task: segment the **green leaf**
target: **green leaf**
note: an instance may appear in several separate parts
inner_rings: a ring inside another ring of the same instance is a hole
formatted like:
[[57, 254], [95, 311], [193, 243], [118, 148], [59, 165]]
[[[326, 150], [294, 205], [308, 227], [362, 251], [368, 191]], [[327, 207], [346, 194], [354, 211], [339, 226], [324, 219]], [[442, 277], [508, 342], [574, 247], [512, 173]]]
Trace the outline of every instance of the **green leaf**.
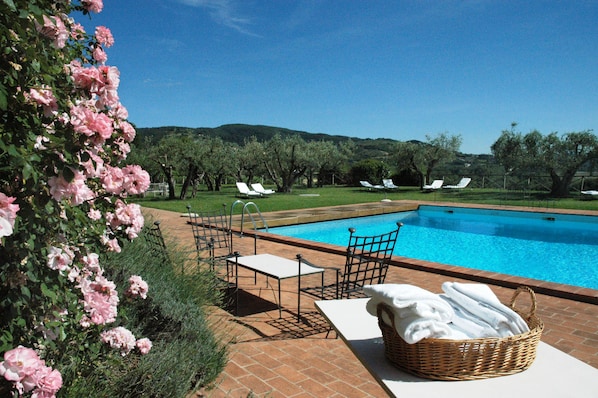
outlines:
[[6, 110], [7, 110], [8, 101], [7, 98], [7, 92], [4, 86], [0, 83], [0, 109], [5, 111]]
[[53, 303], [56, 299], [56, 294], [53, 290], [49, 289], [45, 283], [41, 283], [41, 288], [43, 295], [51, 299], [52, 299]]
[[6, 4], [11, 10], [12, 11], [16, 12], [17, 10], [15, 5], [13, 1], [11, 0], [3, 0], [4, 4]]
[[23, 176], [25, 180], [27, 180], [33, 176], [34, 176], [35, 170], [30, 163], [25, 163], [25, 164], [22, 169]]
[[28, 298], [31, 298], [31, 293], [28, 287], [26, 286], [21, 286], [21, 291], [22, 295]]
[[32, 14], [37, 15], [42, 15], [42, 11], [41, 10], [38, 6], [34, 4], [30, 4], [29, 6], [29, 10]]
[[74, 173], [72, 169], [70, 167], [66, 166], [65, 166], [62, 171], [63, 178], [68, 182], [72, 182], [74, 178]]

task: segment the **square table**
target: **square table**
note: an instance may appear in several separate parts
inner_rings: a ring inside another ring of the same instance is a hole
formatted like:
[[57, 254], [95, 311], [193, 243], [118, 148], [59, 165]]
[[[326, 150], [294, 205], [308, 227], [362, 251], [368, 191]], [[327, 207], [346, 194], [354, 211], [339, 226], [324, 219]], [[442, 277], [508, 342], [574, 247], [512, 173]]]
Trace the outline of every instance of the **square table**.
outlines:
[[316, 301], [315, 306], [337, 332], [351, 350], [391, 397], [410, 398], [425, 397], [486, 398], [522, 397], [561, 398], [598, 398], [598, 370], [587, 364], [543, 342], [539, 344], [535, 361], [527, 370], [511, 375], [478, 380], [454, 381], [442, 381], [425, 379], [406, 373], [392, 365], [385, 357], [382, 336], [377, 317], [370, 315], [366, 309], [367, 299], [359, 299]]
[[[291, 260], [271, 254], [256, 254], [258, 255], [240, 256], [235, 256], [227, 259], [227, 263], [231, 264], [235, 266], [236, 302], [238, 314], [238, 267], [244, 268], [251, 271], [276, 279], [278, 282], [278, 301], [279, 317], [282, 318], [281, 294], [281, 280], [301, 276], [316, 274], [323, 274], [326, 269], [322, 268], [314, 267], [299, 260]], [[297, 278], [298, 280], [297, 300], [298, 306], [298, 310], [297, 318], [300, 319], [301, 278]]]

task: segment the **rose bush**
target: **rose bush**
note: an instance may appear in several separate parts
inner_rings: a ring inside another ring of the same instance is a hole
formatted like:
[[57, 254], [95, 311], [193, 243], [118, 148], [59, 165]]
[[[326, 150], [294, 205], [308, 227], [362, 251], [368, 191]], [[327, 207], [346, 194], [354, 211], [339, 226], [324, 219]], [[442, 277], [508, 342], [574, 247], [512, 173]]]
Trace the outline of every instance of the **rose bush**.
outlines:
[[[92, 368], [97, 357], [114, 355], [109, 347], [116, 348], [116, 355], [127, 354], [136, 347], [143, 354], [148, 354], [152, 342], [145, 338], [137, 340], [131, 331], [113, 324], [118, 320], [119, 290], [106, 276], [100, 260], [103, 252], [119, 252], [126, 241], [136, 238], [144, 225], [139, 205], [125, 203], [128, 196], [142, 193], [149, 187], [149, 175], [137, 165], [120, 166], [129, 153], [136, 132], [127, 120], [128, 114], [118, 97], [119, 73], [117, 67], [105, 65], [107, 58], [106, 50], [115, 41], [108, 27], [99, 26], [91, 36], [72, 17], [78, 13], [84, 15], [100, 12], [104, 6], [102, 0], [2, 0], [0, 4], [0, 38], [3, 54], [0, 60], [0, 284], [0, 352], [4, 358], [0, 365], [0, 396], [29, 393], [35, 397], [52, 397], [75, 373], [61, 374], [61, 368], [75, 364], [79, 375]], [[134, 276], [126, 293], [127, 297], [147, 298], [148, 286], [139, 276]]]

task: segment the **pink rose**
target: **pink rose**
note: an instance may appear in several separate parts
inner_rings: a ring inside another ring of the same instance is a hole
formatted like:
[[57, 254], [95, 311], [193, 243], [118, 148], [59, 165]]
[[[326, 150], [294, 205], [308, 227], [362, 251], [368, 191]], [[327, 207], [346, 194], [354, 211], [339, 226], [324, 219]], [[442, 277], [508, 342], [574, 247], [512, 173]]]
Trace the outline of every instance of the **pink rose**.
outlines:
[[14, 230], [13, 226], [4, 218], [0, 218], [0, 238], [5, 236], [9, 236], [13, 234]]
[[79, 23], [73, 23], [71, 26], [71, 30], [70, 34], [72, 39], [76, 40], [80, 40], [84, 38], [85, 32], [86, 34], [84, 27]]
[[100, 66], [99, 69], [100, 75], [102, 79], [103, 85], [98, 92], [98, 94], [100, 97], [100, 104], [110, 108], [115, 107], [120, 104], [117, 90], [120, 83], [120, 74], [119, 70], [115, 67], [111, 66]]
[[84, 319], [85, 322], [89, 322], [98, 325], [102, 325], [116, 321], [118, 301], [119, 303], [118, 295], [115, 284], [102, 276], [97, 275], [93, 281], [83, 278], [78, 286], [83, 294], [83, 305], [87, 315]]
[[118, 150], [114, 149], [113, 153], [117, 156], [122, 160], [126, 158], [128, 154], [131, 150], [130, 145], [128, 142], [126, 142], [121, 138], [118, 139], [113, 142], [117, 146]]
[[69, 32], [68, 32], [64, 23], [61, 18], [54, 16], [47, 17], [49, 16], [44, 15], [43, 18], [44, 23], [43, 26], [36, 22], [36, 27], [38, 31], [43, 35], [53, 40], [53, 45], [58, 48], [62, 48], [64, 47], [69, 36]]
[[95, 61], [96, 61], [103, 64], [107, 61], [107, 55], [103, 49], [102, 47], [98, 46], [93, 50], [92, 55]]
[[113, 348], [120, 349], [123, 356], [127, 354], [135, 348], [136, 341], [134, 335], [127, 329], [123, 327], [118, 327], [101, 333], [101, 338], [103, 342], [109, 344]]
[[64, 199], [66, 200], [70, 200], [72, 204], [76, 206], [95, 198], [95, 194], [93, 192], [85, 183], [85, 176], [78, 170], [74, 172], [74, 178], [72, 182], [67, 182], [62, 175], [50, 177], [47, 184], [50, 186], [50, 193], [55, 200], [59, 201]]
[[124, 174], [121, 168], [106, 165], [102, 171], [100, 175], [100, 180], [104, 189], [109, 193], [117, 195], [121, 194], [123, 190], [124, 178]]
[[108, 111], [111, 117], [117, 121], [121, 121], [124, 122], [124, 120], [128, 118], [128, 111], [125, 106], [120, 103], [118, 103]]
[[0, 376], [4, 376], [6, 380], [13, 382], [20, 396], [25, 392], [33, 391], [31, 398], [53, 398], [62, 385], [62, 378], [60, 372], [49, 367], [45, 366], [45, 362], [41, 360], [35, 351], [29, 348], [21, 346], [4, 353], [4, 361], [0, 363]]
[[47, 264], [49, 268], [60, 271], [67, 270], [73, 262], [75, 256], [73, 252], [70, 248], [66, 247], [60, 248], [51, 246], [49, 251]]
[[85, 9], [89, 12], [92, 12], [99, 13], [102, 11], [103, 7], [103, 0], [81, 0], [81, 3]]
[[137, 275], [132, 275], [129, 280], [130, 285], [125, 294], [130, 297], [140, 296], [143, 299], [147, 299], [148, 285], [141, 277]]
[[70, 109], [71, 119], [71, 123], [73, 126], [75, 131], [81, 134], [98, 139], [102, 143], [107, 139], [108, 139], [112, 136], [113, 130], [112, 120], [106, 115], [93, 110], [84, 106], [75, 106]]
[[102, 244], [106, 246], [108, 251], [112, 252], [119, 253], [121, 252], [121, 248], [119, 244], [117, 239], [115, 238], [110, 239], [107, 235], [103, 235], [101, 239]]
[[82, 89], [88, 90], [91, 94], [97, 94], [104, 85], [104, 78], [100, 73], [99, 69], [92, 67], [83, 67], [77, 62], [72, 62], [69, 66], [70, 72], [73, 78], [74, 82], [76, 86]]
[[144, 226], [144, 218], [141, 212], [141, 207], [137, 204], [125, 204], [121, 200], [117, 200], [115, 213], [107, 215], [107, 218], [113, 227], [117, 226], [126, 225], [127, 227], [125, 230], [129, 239], [135, 239]]
[[61, 176], [53, 176], [48, 179], [48, 184], [50, 187], [50, 193], [53, 199], [59, 201], [63, 199], [68, 194], [69, 188], [69, 183]]
[[56, 113], [58, 109], [57, 101], [53, 94], [52, 90], [48, 85], [44, 85], [39, 88], [31, 88], [29, 92], [28, 97], [36, 103], [42, 106], [46, 117], [49, 117]]
[[104, 273], [99, 263], [99, 258], [98, 254], [94, 253], [90, 253], [81, 259], [82, 262], [85, 266], [85, 270], [88, 275], [94, 274], [100, 276]]
[[144, 338], [137, 340], [136, 345], [142, 355], [148, 354], [152, 347], [152, 342], [147, 338]]
[[49, 367], [43, 366], [33, 376], [32, 378], [35, 382], [36, 389], [32, 392], [31, 398], [54, 398], [59, 389], [62, 387], [62, 378], [60, 372]]
[[95, 36], [97, 41], [103, 46], [107, 48], [111, 47], [114, 43], [114, 39], [110, 29], [104, 26], [98, 26], [95, 31]]
[[121, 121], [118, 125], [118, 129], [120, 129], [123, 135], [123, 137], [127, 142], [131, 142], [135, 139], [136, 133], [135, 129], [129, 122], [125, 121]]
[[88, 217], [92, 220], [96, 221], [100, 219], [101, 219], [102, 215], [101, 211], [96, 209], [90, 209], [88, 212]]
[[18, 204], [12, 204], [17, 199], [14, 197], [7, 197], [4, 193], [0, 192], [0, 237], [4, 236], [8, 236], [13, 233], [14, 225], [16, 219], [17, 213], [20, 209]]
[[95, 198], [95, 194], [86, 184], [86, 179], [82, 172], [77, 170], [75, 173], [75, 177], [71, 183], [69, 187], [70, 195], [71, 199], [71, 203], [76, 206], [81, 204], [87, 201]]
[[100, 66], [98, 69], [99, 72], [105, 85], [112, 89], [117, 89], [120, 83], [120, 73], [117, 67], [113, 66]]
[[37, 369], [39, 367], [44, 364], [33, 349], [28, 348], [20, 346], [4, 353], [4, 361], [0, 363], [0, 376], [4, 376], [5, 379], [9, 381], [21, 381], [26, 377], [32, 375]]
[[123, 175], [124, 176], [123, 187], [128, 194], [140, 194], [144, 192], [149, 188], [150, 182], [150, 178], [149, 174], [138, 165], [128, 165], [122, 169]]
[[104, 160], [99, 156], [91, 152], [87, 151], [87, 154], [89, 154], [89, 159], [84, 162], [80, 162], [80, 165], [84, 167], [84, 171], [85, 175], [89, 178], [93, 178], [100, 177], [102, 172], [104, 168]]
[[34, 149], [39, 150], [44, 150], [48, 148], [43, 144], [50, 142], [50, 139], [46, 137], [40, 135], [36, 137], [36, 142], [34, 145]]

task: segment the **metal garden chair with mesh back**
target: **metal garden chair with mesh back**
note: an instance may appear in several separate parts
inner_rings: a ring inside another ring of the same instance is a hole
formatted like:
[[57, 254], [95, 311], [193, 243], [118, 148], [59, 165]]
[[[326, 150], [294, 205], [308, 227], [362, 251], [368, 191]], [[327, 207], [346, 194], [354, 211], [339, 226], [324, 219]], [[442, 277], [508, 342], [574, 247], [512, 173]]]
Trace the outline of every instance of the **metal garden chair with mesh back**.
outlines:
[[226, 277], [229, 277], [232, 270], [229, 270], [228, 264], [225, 260], [233, 255], [232, 250], [232, 232], [226, 214], [226, 204], [223, 204], [222, 208], [213, 211], [193, 212], [190, 206], [187, 206], [189, 218], [189, 222], [192, 228], [198, 261], [199, 262], [207, 261], [210, 265], [211, 269], [215, 270], [217, 263], [221, 262], [227, 265]]
[[160, 221], [155, 221], [152, 226], [148, 226], [144, 227], [144, 236], [149, 246], [149, 249], [151, 253], [159, 258], [166, 263], [170, 263], [170, 259], [164, 238], [162, 232], [160, 228]]
[[[403, 224], [397, 221], [397, 228], [389, 232], [373, 236], [357, 236], [355, 228], [349, 228], [350, 235], [347, 249], [344, 269], [337, 267], [318, 267], [336, 271], [336, 283], [324, 284], [324, 273], [322, 273], [322, 281], [321, 286], [300, 288], [301, 291], [323, 300], [366, 297], [362, 289], [364, 285], [384, 283], [399, 231]], [[313, 266], [316, 266], [298, 255], [298, 260]]]

